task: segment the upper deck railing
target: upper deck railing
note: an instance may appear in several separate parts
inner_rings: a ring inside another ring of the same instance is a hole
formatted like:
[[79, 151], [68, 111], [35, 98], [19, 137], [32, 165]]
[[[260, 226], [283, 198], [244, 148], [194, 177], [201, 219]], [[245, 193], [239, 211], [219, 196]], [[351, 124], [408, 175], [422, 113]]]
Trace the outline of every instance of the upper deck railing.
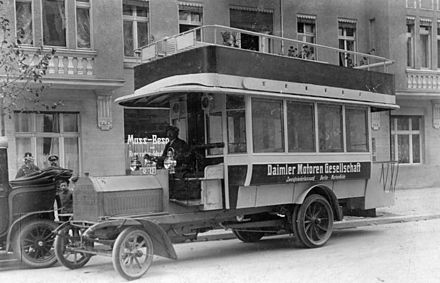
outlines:
[[212, 45], [225, 46], [229, 48], [238, 48], [260, 53], [272, 54], [278, 56], [294, 58], [301, 60], [307, 60], [353, 68], [371, 70], [382, 72], [388, 72], [388, 66], [394, 62], [389, 59], [371, 54], [345, 50], [337, 48], [267, 34], [254, 32], [230, 27], [217, 25], [206, 25], [179, 34], [164, 38], [160, 40], [147, 45], [136, 50], [142, 63], [151, 61], [185, 51], [190, 49], [208, 45]]

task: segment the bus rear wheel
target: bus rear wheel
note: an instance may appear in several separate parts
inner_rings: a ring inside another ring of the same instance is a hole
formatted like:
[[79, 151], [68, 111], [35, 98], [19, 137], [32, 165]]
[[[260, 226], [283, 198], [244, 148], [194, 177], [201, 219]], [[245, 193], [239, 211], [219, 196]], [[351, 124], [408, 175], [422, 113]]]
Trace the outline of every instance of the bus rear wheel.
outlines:
[[296, 230], [299, 240], [305, 247], [314, 248], [323, 246], [329, 239], [332, 233], [334, 215], [333, 217], [333, 211], [328, 201], [323, 196], [316, 194], [312, 194], [306, 198], [304, 202], [300, 207], [297, 213], [294, 225], [296, 225]]
[[260, 240], [264, 235], [264, 232], [256, 232], [239, 230], [233, 229], [232, 231], [237, 238], [243, 242], [247, 243], [252, 242], [256, 242]]

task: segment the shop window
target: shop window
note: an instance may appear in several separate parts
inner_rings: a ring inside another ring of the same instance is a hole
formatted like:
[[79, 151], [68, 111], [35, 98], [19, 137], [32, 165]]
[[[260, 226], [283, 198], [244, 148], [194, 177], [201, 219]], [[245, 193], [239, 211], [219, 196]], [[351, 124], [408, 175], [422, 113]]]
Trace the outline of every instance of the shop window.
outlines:
[[415, 32], [414, 25], [414, 20], [411, 18], [407, 18], [407, 31], [406, 35], [407, 39], [407, 67], [411, 68], [415, 68], [415, 49], [414, 30]]
[[[202, 26], [203, 22], [203, 8], [200, 4], [190, 3], [179, 3], [179, 32], [181, 33]], [[196, 35], [199, 42], [201, 39], [201, 34], [199, 29]]]
[[[340, 19], [338, 21], [338, 35], [339, 49], [350, 51], [356, 51], [356, 20]], [[339, 52], [339, 66], [352, 67], [355, 65], [356, 59], [351, 53], [343, 52]]]
[[255, 153], [272, 152], [284, 152], [284, 147], [283, 104], [281, 100], [258, 99], [254, 98], [252, 101], [252, 122], [253, 144], [253, 150]]
[[358, 109], [346, 107], [345, 111], [346, 135], [347, 152], [368, 152], [368, 124], [367, 120], [368, 114], [366, 109]]
[[[273, 34], [273, 15], [272, 11], [260, 9], [236, 7], [230, 8], [230, 27], [266, 34]], [[260, 51], [271, 52], [271, 40], [267, 38], [248, 33], [242, 33], [238, 35], [239, 48]]]
[[65, 4], [65, 0], [42, 0], [43, 8], [43, 41], [44, 45], [55, 46], [66, 46], [66, 19]]
[[243, 153], [247, 152], [246, 143], [246, 132], [245, 109], [245, 103], [244, 96], [240, 96], [226, 95], [226, 111], [227, 117], [228, 139], [228, 153]]
[[343, 150], [342, 113], [342, 106], [326, 104], [318, 104], [318, 121], [319, 143], [319, 152], [342, 152]]
[[416, 164], [421, 163], [421, 123], [422, 117], [418, 116], [394, 116], [391, 120], [391, 149], [392, 159], [397, 161], [400, 163], [412, 164]]
[[17, 170], [22, 164], [22, 158], [25, 152], [30, 152], [34, 154], [36, 161], [36, 165], [41, 169], [49, 167], [47, 160], [48, 156], [54, 153], [60, 157], [60, 166], [65, 168], [72, 169], [75, 174], [79, 175], [79, 140], [80, 136], [79, 131], [79, 113], [49, 112], [17, 112], [14, 113], [15, 121], [16, 142]]
[[33, 25], [32, 0], [16, 0], [15, 6], [16, 26], [16, 35], [18, 44], [26, 44], [33, 45]]
[[419, 33], [420, 39], [420, 54], [419, 52], [420, 59], [420, 63], [422, 68], [430, 68], [431, 66], [431, 25], [427, 25], [423, 24], [425, 25], [420, 25]]
[[123, 5], [123, 14], [124, 56], [134, 56], [134, 50], [148, 44], [149, 33], [148, 24], [148, 13], [149, 13], [147, 1], [130, 1], [124, 0]]
[[90, 0], [76, 0], [76, 18], [77, 40], [77, 48], [91, 48], [90, 22]]
[[306, 103], [291, 101], [287, 102], [287, 117], [288, 139], [288, 146], [289, 152], [315, 152], [315, 120], [314, 103]]

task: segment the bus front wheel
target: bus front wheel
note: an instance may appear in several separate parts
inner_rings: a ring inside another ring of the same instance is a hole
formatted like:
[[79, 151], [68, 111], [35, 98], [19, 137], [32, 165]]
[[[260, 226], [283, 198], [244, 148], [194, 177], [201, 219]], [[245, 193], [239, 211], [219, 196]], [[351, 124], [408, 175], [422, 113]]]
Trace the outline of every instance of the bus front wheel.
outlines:
[[333, 223], [333, 211], [328, 201], [323, 196], [316, 194], [312, 194], [305, 199], [304, 203], [300, 206], [295, 219], [296, 230], [299, 240], [305, 247], [314, 248], [323, 246], [329, 239], [332, 233]]

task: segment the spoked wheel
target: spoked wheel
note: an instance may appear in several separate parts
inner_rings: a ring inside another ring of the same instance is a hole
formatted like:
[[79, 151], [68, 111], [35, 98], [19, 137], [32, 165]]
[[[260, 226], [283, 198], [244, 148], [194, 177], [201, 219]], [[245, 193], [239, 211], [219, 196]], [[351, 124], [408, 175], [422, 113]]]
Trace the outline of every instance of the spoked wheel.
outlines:
[[53, 246], [55, 235], [52, 231], [56, 229], [58, 225], [54, 222], [49, 220], [35, 220], [24, 225], [24, 226], [17, 234], [17, 236], [13, 243], [14, 252], [18, 259], [27, 265], [34, 268], [43, 268], [51, 266], [56, 263], [56, 258]]
[[92, 255], [86, 253], [74, 251], [79, 248], [85, 248], [87, 243], [82, 240], [81, 236], [81, 232], [79, 228], [71, 226], [67, 226], [59, 232], [55, 239], [55, 253], [58, 260], [61, 264], [70, 269], [76, 269], [81, 267], [85, 265], [90, 259]]
[[118, 273], [125, 279], [130, 280], [138, 279], [146, 273], [151, 265], [153, 260], [153, 244], [151, 238], [145, 231], [135, 227], [129, 227], [120, 233], [115, 242], [112, 253], [113, 266]]
[[328, 241], [332, 233], [333, 223], [333, 211], [328, 201], [322, 195], [313, 194], [306, 198], [306, 199], [299, 209], [296, 218], [296, 226], [298, 235], [301, 242], [305, 247], [314, 248], [322, 246]]
[[264, 235], [264, 232], [256, 232], [239, 230], [233, 229], [232, 231], [237, 238], [243, 242], [247, 243], [252, 242], [256, 242], [260, 240]]

